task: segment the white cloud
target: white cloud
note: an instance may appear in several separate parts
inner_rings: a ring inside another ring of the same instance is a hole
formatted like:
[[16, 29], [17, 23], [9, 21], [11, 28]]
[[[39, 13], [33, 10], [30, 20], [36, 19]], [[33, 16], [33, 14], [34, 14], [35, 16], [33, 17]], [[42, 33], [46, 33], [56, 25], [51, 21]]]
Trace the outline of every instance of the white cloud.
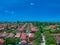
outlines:
[[5, 10], [4, 12], [10, 14], [14, 14], [14, 11]]
[[35, 5], [35, 3], [30, 3], [30, 5]]

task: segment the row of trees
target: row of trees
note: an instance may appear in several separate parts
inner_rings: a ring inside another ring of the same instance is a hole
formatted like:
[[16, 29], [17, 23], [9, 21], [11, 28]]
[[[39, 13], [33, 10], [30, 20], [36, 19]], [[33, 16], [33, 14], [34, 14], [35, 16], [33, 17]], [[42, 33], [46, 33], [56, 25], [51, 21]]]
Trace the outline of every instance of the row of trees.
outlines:
[[5, 39], [4, 45], [13, 45], [17, 44], [21, 41], [20, 38], [14, 37], [16, 38], [11, 37], [13, 38], [5, 38], [4, 41]]
[[51, 36], [47, 36], [46, 39], [46, 45], [56, 45], [57, 44], [55, 39]]

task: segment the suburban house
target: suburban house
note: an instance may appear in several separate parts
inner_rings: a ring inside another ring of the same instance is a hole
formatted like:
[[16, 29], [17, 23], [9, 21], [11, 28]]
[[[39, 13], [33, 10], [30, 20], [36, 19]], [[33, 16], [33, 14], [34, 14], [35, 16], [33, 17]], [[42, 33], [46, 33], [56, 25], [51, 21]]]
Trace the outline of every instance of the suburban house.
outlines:
[[22, 40], [21, 43], [22, 44], [28, 43], [25, 41], [27, 40]]
[[1, 39], [2, 35], [0, 32], [0, 37]]
[[17, 25], [18, 24], [9, 24], [8, 27], [9, 29], [14, 27], [15, 29]]
[[4, 43], [4, 39], [0, 39], [0, 44]]
[[4, 30], [4, 34], [3, 32], [2, 37], [6, 37], [8, 35]]
[[51, 34], [51, 36], [52, 36], [56, 39], [57, 43], [57, 45], [60, 45], [60, 34]]
[[4, 26], [1, 26], [0, 24], [0, 30], [4, 30]]
[[13, 37], [14, 35], [15, 34], [11, 33], [6, 37]]
[[22, 40], [26, 39], [27, 35], [26, 33], [22, 33], [21, 36], [21, 40]]
[[33, 41], [34, 37], [34, 35], [35, 34], [31, 33], [26, 34], [28, 35], [29, 42]]
[[17, 32], [16, 33], [15, 37], [20, 37], [21, 35], [21, 33]]
[[50, 28], [55, 29], [56, 29], [56, 26], [55, 25], [51, 25]]

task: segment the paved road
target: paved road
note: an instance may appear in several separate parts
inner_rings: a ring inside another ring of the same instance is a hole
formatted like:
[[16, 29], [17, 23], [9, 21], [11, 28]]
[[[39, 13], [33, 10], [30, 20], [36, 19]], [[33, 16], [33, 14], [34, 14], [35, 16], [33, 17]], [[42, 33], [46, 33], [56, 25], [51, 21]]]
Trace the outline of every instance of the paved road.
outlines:
[[32, 45], [32, 42], [31, 42], [29, 43], [28, 44], [28, 45]]
[[41, 36], [42, 34], [42, 40], [41, 45], [45, 45], [45, 37], [42, 33]]
[[[30, 32], [30, 27], [29, 22], [26, 29], [26, 33], [29, 34]], [[28, 44], [28, 45], [32, 45], [32, 42], [31, 42], [29, 43]]]
[[29, 33], [30, 28], [29, 30], [29, 24], [27, 24], [26, 33]]

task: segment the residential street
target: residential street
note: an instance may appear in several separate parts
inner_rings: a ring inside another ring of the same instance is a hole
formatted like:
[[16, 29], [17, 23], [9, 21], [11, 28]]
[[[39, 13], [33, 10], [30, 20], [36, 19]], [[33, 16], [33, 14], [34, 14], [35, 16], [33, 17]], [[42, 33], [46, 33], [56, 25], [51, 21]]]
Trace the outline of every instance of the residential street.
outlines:
[[45, 37], [42, 33], [41, 36], [42, 34], [42, 40], [41, 45], [45, 45]]

